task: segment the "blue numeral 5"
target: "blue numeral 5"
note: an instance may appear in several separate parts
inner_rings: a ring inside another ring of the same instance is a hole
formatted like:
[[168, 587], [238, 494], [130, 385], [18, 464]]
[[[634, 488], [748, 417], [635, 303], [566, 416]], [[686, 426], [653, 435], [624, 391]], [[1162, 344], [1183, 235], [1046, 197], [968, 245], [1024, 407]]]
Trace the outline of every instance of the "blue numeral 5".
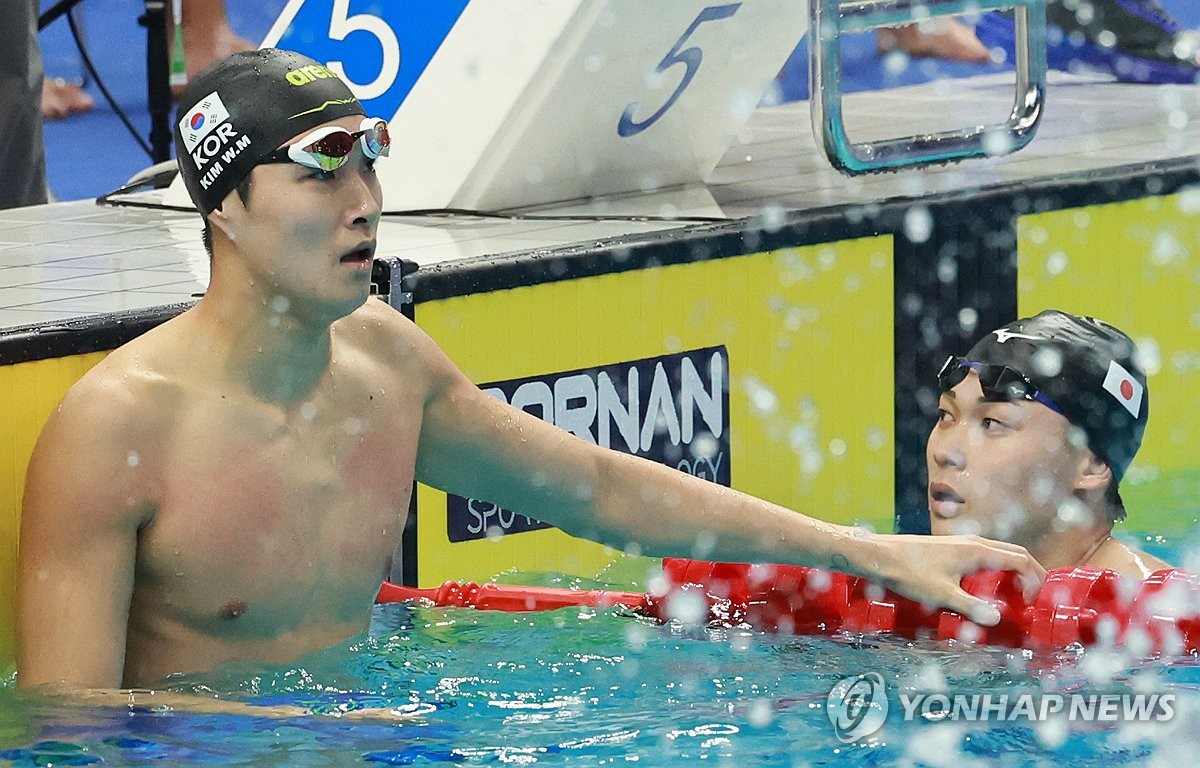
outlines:
[[662, 73], [675, 64], [683, 64], [686, 68], [683, 78], [676, 89], [663, 105], [649, 117], [640, 122], [634, 120], [633, 114], [640, 106], [640, 102], [632, 102], [628, 104], [618, 123], [618, 134], [622, 137], [634, 136], [648, 128], [660, 119], [670, 108], [688, 86], [694, 77], [703, 57], [701, 49], [694, 46], [683, 50], [679, 49], [703, 22], [725, 19], [733, 16], [740, 7], [741, 2], [726, 5], [704, 8], [658, 65], [656, 73]]

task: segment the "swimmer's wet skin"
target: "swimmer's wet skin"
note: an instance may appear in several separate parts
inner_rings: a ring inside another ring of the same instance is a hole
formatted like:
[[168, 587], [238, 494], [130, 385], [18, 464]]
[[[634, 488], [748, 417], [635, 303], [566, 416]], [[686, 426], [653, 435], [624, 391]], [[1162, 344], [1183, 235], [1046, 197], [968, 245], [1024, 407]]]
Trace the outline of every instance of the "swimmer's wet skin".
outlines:
[[1118, 487], [1140, 446], [1150, 411], [1148, 383], [1129, 335], [1102, 321], [1048, 309], [1034, 317], [1021, 319], [985, 335], [964, 357], [950, 356], [938, 375], [939, 417], [929, 436], [927, 449], [928, 491], [931, 529], [934, 534], [973, 532], [1025, 546], [1048, 569], [1090, 564], [1142, 580], [1168, 564], [1111, 536], [1114, 524], [1127, 515]]
[[[155, 684], [174, 673], [211, 669], [228, 662], [284, 664], [364, 631], [373, 600], [401, 537], [414, 482], [503, 505], [601, 543], [660, 556], [691, 556], [699, 540], [716, 542], [709, 555], [724, 560], [813, 565], [870, 577], [914, 599], [953, 608], [987, 624], [997, 621], [996, 609], [959, 589], [960, 576], [982, 568], [1021, 571], [1031, 595], [1045, 573], [1022, 547], [970, 537], [886, 536], [824, 522], [648, 461], [603, 449], [484, 394], [411, 321], [370, 295], [370, 263], [383, 203], [372, 155], [383, 139], [345, 84], [318, 63], [290, 52], [268, 49], [231, 56], [191, 81], [181, 100], [175, 139], [183, 179], [205, 222], [212, 255], [210, 288], [194, 307], [110, 354], [75, 385], [45, 427], [30, 463], [22, 516], [18, 611], [18, 681], [23, 687], [55, 683], [100, 690]], [[292, 162], [263, 162], [282, 151]]]

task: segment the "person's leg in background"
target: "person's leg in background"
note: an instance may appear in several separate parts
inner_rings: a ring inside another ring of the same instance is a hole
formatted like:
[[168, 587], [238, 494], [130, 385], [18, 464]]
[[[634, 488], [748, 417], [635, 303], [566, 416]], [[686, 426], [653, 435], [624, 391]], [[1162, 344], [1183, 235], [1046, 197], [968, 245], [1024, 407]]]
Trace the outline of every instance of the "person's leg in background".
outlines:
[[72, 114], [86, 112], [95, 106], [93, 98], [78, 85], [62, 78], [44, 76], [41, 97], [41, 113], [44, 120], [61, 120]]
[[46, 184], [42, 121], [40, 107], [43, 76], [41, 54], [37, 38], [37, 0], [0, 0], [0, 49], [0, 125], [0, 168], [4, 169], [4, 183], [0, 185], [0, 209], [46, 203], [48, 195]]
[[[78, 84], [67, 79], [44, 73], [41, 94], [41, 113], [43, 120], [61, 120], [73, 114], [89, 111], [95, 106], [94, 99]], [[49, 7], [49, 0], [42, 0], [43, 10]], [[81, 6], [77, 6], [70, 11], [74, 13], [81, 10]], [[66, 20], [60, 20], [60, 24], [66, 24]]]
[[[1194, 83], [1200, 75], [1200, 34], [1178, 21], [1158, 0], [1048, 0], [1045, 10], [1048, 28], [1048, 64], [1053, 69], [1107, 73], [1126, 83]], [[930, 57], [953, 61], [987, 62], [992, 48], [1012, 62], [1014, 46], [1013, 22], [1010, 14], [986, 13], [975, 30], [953, 19], [938, 19], [933, 23], [878, 30], [876, 41], [880, 54], [899, 50], [915, 58]]]
[[989, 51], [977, 38], [973, 28], [954, 18], [941, 17], [918, 24], [879, 29], [876, 33], [876, 48], [881, 55], [899, 51], [913, 58], [935, 58], [952, 61], [983, 63], [989, 62]]
[[183, 0], [182, 17], [185, 62], [188, 75], [194, 77], [214, 62], [237, 52], [257, 48], [254, 43], [236, 34], [230, 25], [226, 11], [225, 0]]

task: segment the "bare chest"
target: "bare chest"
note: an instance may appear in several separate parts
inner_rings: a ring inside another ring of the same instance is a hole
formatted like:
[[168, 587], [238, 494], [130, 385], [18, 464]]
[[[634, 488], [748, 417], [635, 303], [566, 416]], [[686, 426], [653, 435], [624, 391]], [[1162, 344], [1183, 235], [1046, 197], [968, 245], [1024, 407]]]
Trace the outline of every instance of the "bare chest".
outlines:
[[153, 520], [139, 536], [135, 605], [200, 632], [264, 637], [308, 626], [362, 620], [399, 542], [411, 493], [421, 412], [402, 399], [369, 396], [317, 399], [286, 414], [222, 398], [190, 410], [165, 448], [165, 481]]

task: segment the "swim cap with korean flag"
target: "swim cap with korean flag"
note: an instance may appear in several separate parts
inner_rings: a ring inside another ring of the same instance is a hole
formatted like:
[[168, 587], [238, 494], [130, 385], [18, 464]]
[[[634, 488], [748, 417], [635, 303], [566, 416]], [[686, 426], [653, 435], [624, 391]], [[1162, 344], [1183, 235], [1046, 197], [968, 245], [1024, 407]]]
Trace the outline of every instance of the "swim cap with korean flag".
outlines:
[[[1086, 435], [1089, 448], [1110, 467], [1117, 482], [1122, 478], [1140, 447], [1148, 417], [1149, 406], [1146, 376], [1136, 358], [1136, 349], [1132, 339], [1114, 326], [1094, 318], [1074, 315], [1057, 310], [1048, 310], [1030, 318], [1020, 319], [985, 336], [968, 353], [967, 358], [978, 363], [1005, 365], [1022, 372], [1043, 393], [1062, 409], [1063, 415]], [[1115, 500], [1124, 516], [1119, 494], [1113, 494]]]
[[298, 134], [340, 117], [365, 114], [362, 106], [343, 81], [321, 63], [297, 53], [278, 49], [262, 49], [238, 53], [219, 61], [190, 81], [181, 98], [174, 132], [176, 156], [186, 189], [203, 216], [218, 208], [227, 195], [269, 154]]

